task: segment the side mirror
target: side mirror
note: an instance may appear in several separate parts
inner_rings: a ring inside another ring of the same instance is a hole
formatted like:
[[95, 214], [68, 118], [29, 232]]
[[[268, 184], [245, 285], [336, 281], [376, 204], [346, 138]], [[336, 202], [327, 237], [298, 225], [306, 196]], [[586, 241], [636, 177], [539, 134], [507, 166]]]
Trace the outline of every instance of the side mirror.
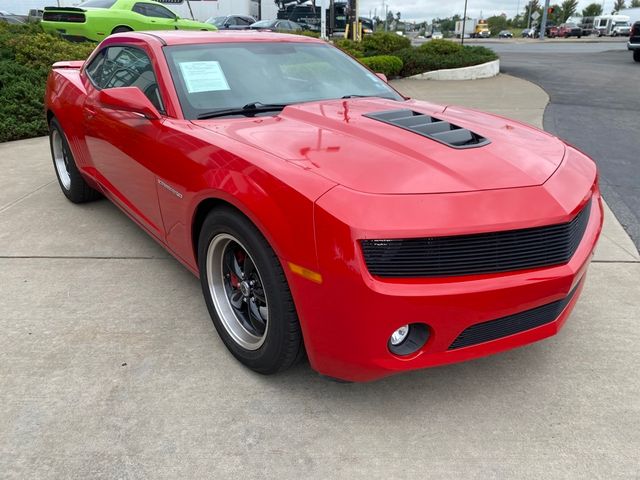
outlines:
[[153, 120], [161, 119], [161, 115], [155, 107], [139, 88], [135, 87], [117, 87], [119, 88], [104, 89], [99, 92], [98, 96], [98, 100], [100, 104], [107, 108], [141, 114], [148, 119]]
[[386, 83], [389, 81], [384, 73], [376, 73], [376, 76], [380, 78], [380, 79]]

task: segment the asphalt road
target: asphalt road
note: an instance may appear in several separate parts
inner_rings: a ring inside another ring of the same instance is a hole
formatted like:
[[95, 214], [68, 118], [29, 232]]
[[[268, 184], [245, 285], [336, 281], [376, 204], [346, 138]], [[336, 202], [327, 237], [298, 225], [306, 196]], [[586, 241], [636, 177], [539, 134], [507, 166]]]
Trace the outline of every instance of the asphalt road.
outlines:
[[526, 43], [516, 42], [492, 43], [485, 44], [500, 54], [502, 72], [530, 80], [540, 86], [549, 94], [550, 102], [543, 117], [545, 129], [565, 139], [593, 157], [600, 167], [602, 194], [635, 243], [636, 247], [640, 249], [640, 64], [634, 62], [623, 41], [600, 43], [587, 43], [552, 41], [545, 42], [531, 41]]

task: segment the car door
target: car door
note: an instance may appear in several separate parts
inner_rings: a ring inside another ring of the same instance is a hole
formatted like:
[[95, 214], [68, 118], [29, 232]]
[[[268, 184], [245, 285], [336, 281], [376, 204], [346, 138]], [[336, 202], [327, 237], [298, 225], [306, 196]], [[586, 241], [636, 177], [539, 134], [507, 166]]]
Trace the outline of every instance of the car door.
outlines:
[[149, 29], [166, 30], [170, 30], [179, 29], [178, 18], [171, 10], [160, 5], [143, 2], [137, 2], [132, 6], [132, 11], [145, 17], [145, 24]]
[[157, 144], [157, 136], [164, 119], [150, 120], [136, 113], [107, 108], [98, 101], [99, 90], [120, 87], [137, 87], [143, 92], [160, 112], [164, 113], [164, 106], [157, 83], [157, 78], [148, 54], [141, 48], [130, 46], [109, 46], [101, 51], [85, 69], [87, 94], [83, 110], [83, 123], [88, 154], [94, 169], [94, 175], [109, 196], [156, 237], [163, 239], [164, 232], [156, 190], [156, 176], [154, 171], [158, 159], [162, 154]]

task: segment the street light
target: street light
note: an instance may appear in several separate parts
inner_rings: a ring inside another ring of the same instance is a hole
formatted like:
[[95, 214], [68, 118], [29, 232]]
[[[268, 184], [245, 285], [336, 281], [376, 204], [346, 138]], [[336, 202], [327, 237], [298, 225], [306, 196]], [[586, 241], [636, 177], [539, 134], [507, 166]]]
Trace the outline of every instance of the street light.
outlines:
[[465, 0], [464, 12], [463, 19], [462, 29], [461, 36], [461, 45], [464, 46], [464, 39], [466, 27], [467, 6], [467, 0]]

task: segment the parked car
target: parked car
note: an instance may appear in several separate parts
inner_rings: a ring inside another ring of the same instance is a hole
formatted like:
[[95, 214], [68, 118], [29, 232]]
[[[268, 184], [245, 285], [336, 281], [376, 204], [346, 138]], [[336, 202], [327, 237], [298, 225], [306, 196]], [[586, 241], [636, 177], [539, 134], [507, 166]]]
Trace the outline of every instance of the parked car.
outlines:
[[611, 37], [624, 36], [629, 36], [631, 28], [631, 24], [627, 21], [620, 21], [616, 22], [611, 30]]
[[507, 30], [502, 30], [504, 31], [500, 31], [498, 35], [499, 38], [513, 38], [513, 34], [511, 31]]
[[170, 10], [160, 3], [150, 0], [88, 0], [75, 7], [45, 7], [41, 25], [44, 30], [51, 33], [58, 33], [69, 40], [80, 41], [84, 40], [101, 41], [111, 34], [128, 31], [145, 30], [202, 30], [215, 31], [216, 27], [210, 24], [180, 18]]
[[525, 28], [521, 33], [521, 37], [524, 38], [537, 38], [538, 35], [537, 34], [536, 30], [533, 28]]
[[631, 28], [631, 31], [628, 43], [627, 45], [629, 50], [633, 51], [633, 57], [636, 62], [640, 62], [640, 20], [639, 22], [635, 22]]
[[285, 20], [274, 19], [272, 20], [262, 20], [254, 23], [249, 27], [254, 30], [262, 30], [285, 31], [302, 31], [303, 27], [299, 24], [293, 21]]
[[24, 18], [4, 10], [0, 10], [0, 22], [9, 24], [16, 25], [24, 24], [25, 22]]
[[433, 31], [431, 35], [431, 39], [435, 40], [439, 40], [444, 38], [442, 32], [438, 31]]
[[41, 21], [43, 16], [44, 10], [40, 9], [30, 9], [28, 13], [28, 22], [35, 23], [35, 22], [39, 22]]
[[209, 18], [206, 22], [215, 26], [221, 30], [225, 29], [236, 30], [242, 30], [249, 29], [252, 24], [256, 22], [256, 19], [250, 16], [244, 15], [229, 15], [227, 16], [213, 17]]
[[[53, 164], [62, 193], [75, 204], [106, 196], [200, 278], [207, 308], [224, 344], [240, 362], [264, 375], [284, 370], [307, 353], [311, 366], [323, 375], [350, 381], [366, 381], [403, 371], [467, 360], [517, 347], [551, 336], [562, 327], [578, 299], [601, 228], [603, 216], [595, 163], [573, 147], [535, 128], [478, 111], [408, 99], [356, 61], [322, 40], [296, 35], [256, 32], [249, 43], [242, 32], [156, 32], [152, 35], [134, 32], [114, 35], [102, 42], [86, 61], [55, 63], [48, 79], [45, 100]], [[186, 326], [191, 320], [187, 315], [179, 321]]]
[[578, 24], [572, 23], [563, 23], [558, 27], [557, 32], [557, 36], [564, 38], [574, 37], [581, 38], [583, 34], [582, 28], [577, 25]]
[[13, 25], [23, 25], [25, 22], [13, 16], [1, 16], [0, 14], [0, 23], [5, 23]]

